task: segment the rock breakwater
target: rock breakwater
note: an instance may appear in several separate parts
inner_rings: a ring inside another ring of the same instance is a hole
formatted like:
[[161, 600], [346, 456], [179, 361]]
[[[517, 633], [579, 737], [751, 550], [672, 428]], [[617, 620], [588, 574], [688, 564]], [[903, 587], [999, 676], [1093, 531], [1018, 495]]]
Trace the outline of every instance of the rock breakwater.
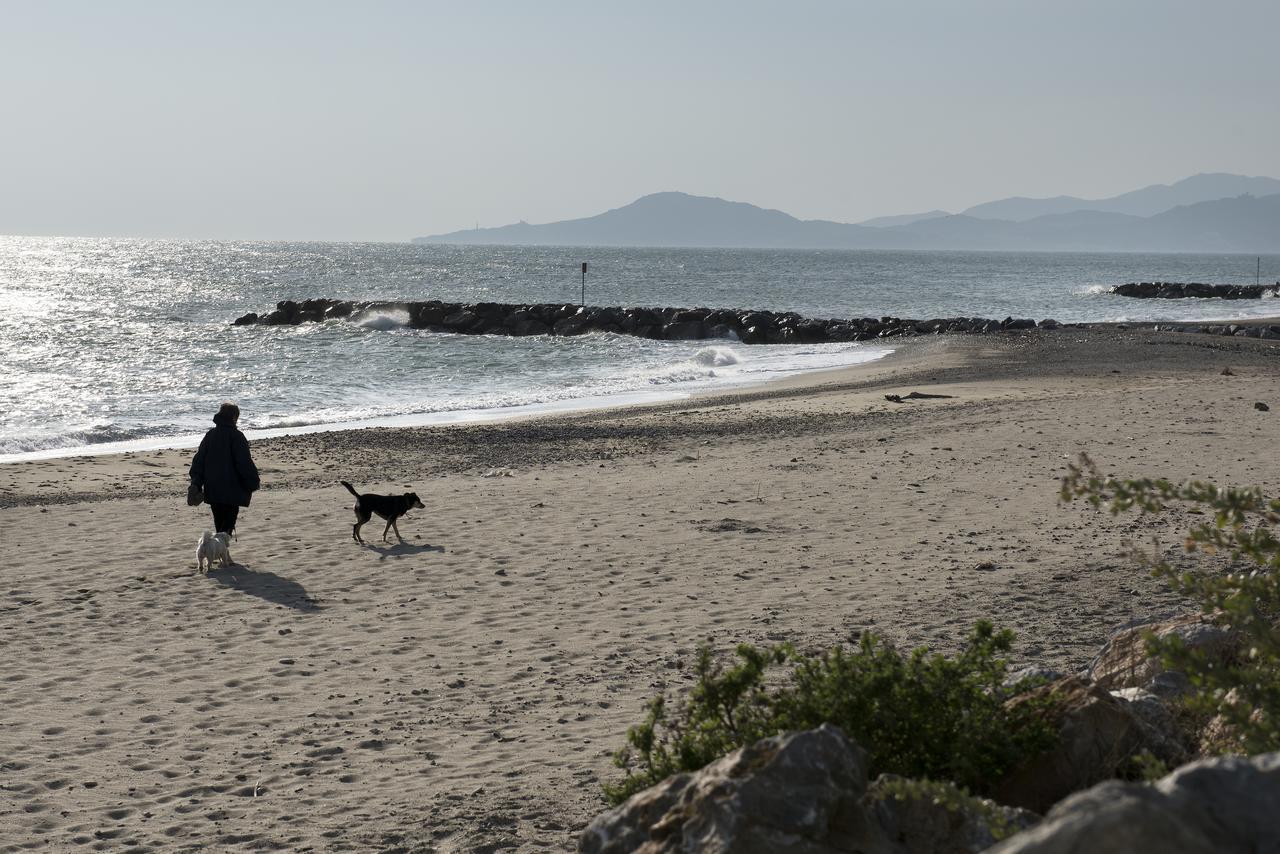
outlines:
[[812, 319], [788, 312], [754, 311], [699, 308], [600, 307], [560, 304], [451, 303], [433, 300], [421, 302], [365, 302], [317, 298], [300, 301], [284, 300], [267, 314], [250, 313], [235, 319], [234, 325], [297, 325], [305, 322], [399, 315], [409, 327], [458, 334], [574, 336], [594, 332], [608, 332], [665, 340], [732, 339], [748, 344], [777, 344], [843, 342], [928, 334], [989, 332], [1062, 327], [1057, 321], [1007, 318], [1001, 320], [962, 317], [920, 320], [891, 317], [835, 319]]
[[1280, 340], [1280, 326], [1263, 321], [1224, 322], [1209, 324], [1188, 322], [1060, 323], [1055, 320], [963, 317], [922, 320], [895, 317], [811, 319], [789, 312], [753, 311], [699, 308], [600, 307], [569, 304], [529, 304], [378, 301], [355, 301], [318, 298], [301, 301], [284, 300], [266, 315], [251, 312], [234, 320], [234, 326], [275, 326], [343, 319], [379, 326], [389, 318], [399, 317], [393, 324], [442, 333], [515, 336], [538, 335], [574, 336], [595, 332], [609, 332], [663, 340], [729, 339], [748, 344], [800, 344], [857, 341], [949, 333], [982, 334], [1006, 331], [1105, 328], [1147, 330]]
[[1110, 290], [1115, 295], [1137, 298], [1159, 298], [1170, 299], [1193, 298], [1247, 299], [1258, 299], [1264, 296], [1280, 296], [1280, 281], [1273, 285], [1240, 285], [1167, 282], [1142, 282], [1117, 285]]

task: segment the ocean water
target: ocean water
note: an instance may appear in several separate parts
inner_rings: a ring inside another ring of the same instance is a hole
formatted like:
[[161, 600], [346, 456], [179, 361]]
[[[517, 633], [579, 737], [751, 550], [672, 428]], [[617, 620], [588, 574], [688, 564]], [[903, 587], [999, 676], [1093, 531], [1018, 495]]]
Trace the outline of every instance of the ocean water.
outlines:
[[[1136, 280], [1253, 282], [1255, 257], [1201, 255], [485, 247], [0, 237], [0, 461], [98, 451], [191, 444], [204, 431], [220, 399], [238, 400], [249, 437], [347, 426], [476, 420], [540, 411], [659, 399], [880, 358], [893, 346], [878, 343], [749, 347], [730, 341], [660, 342], [603, 334], [571, 338], [455, 336], [408, 329], [394, 313], [291, 327], [231, 327], [235, 316], [271, 308], [279, 299], [325, 298], [577, 303], [581, 293], [580, 262], [588, 260], [587, 303], [787, 310], [814, 317], [893, 316], [920, 318], [959, 316], [1055, 318], [1060, 321], [1235, 319], [1280, 314], [1271, 301], [1130, 300], [1102, 292], [1112, 284]], [[1263, 280], [1280, 279], [1280, 256], [1262, 258]]]

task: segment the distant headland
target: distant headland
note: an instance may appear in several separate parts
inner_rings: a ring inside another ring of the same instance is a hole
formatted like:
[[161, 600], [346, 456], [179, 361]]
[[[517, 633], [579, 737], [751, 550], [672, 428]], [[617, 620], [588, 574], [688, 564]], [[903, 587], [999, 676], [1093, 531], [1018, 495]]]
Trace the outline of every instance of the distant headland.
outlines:
[[416, 238], [413, 243], [439, 244], [767, 248], [778, 249], [933, 249], [1009, 251], [1044, 251], [1280, 253], [1280, 179], [1216, 173], [1196, 175], [1170, 185], [1154, 185], [1106, 199], [1090, 200], [1068, 196], [1040, 199], [1015, 197], [981, 204], [954, 215], [944, 211], [873, 218], [857, 224], [818, 220], [801, 220], [783, 212], [744, 203], [677, 192], [659, 192], [595, 216], [542, 224], [519, 223]]

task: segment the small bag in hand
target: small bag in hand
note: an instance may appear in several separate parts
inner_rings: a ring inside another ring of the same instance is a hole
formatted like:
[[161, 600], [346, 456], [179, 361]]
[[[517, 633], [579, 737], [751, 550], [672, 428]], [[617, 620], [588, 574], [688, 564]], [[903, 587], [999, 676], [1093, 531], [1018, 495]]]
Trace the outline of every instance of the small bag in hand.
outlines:
[[193, 481], [190, 483], [187, 494], [187, 502], [188, 506], [197, 506], [205, 502], [205, 498], [203, 494], [202, 487]]

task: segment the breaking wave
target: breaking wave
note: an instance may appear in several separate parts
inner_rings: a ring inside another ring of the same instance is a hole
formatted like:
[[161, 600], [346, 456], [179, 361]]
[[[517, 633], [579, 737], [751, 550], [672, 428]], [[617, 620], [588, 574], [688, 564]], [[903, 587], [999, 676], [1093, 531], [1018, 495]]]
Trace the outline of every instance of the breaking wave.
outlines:
[[351, 316], [348, 321], [362, 328], [378, 331], [387, 331], [407, 327], [410, 322], [409, 312], [402, 310], [387, 310], [373, 310], [360, 312]]

